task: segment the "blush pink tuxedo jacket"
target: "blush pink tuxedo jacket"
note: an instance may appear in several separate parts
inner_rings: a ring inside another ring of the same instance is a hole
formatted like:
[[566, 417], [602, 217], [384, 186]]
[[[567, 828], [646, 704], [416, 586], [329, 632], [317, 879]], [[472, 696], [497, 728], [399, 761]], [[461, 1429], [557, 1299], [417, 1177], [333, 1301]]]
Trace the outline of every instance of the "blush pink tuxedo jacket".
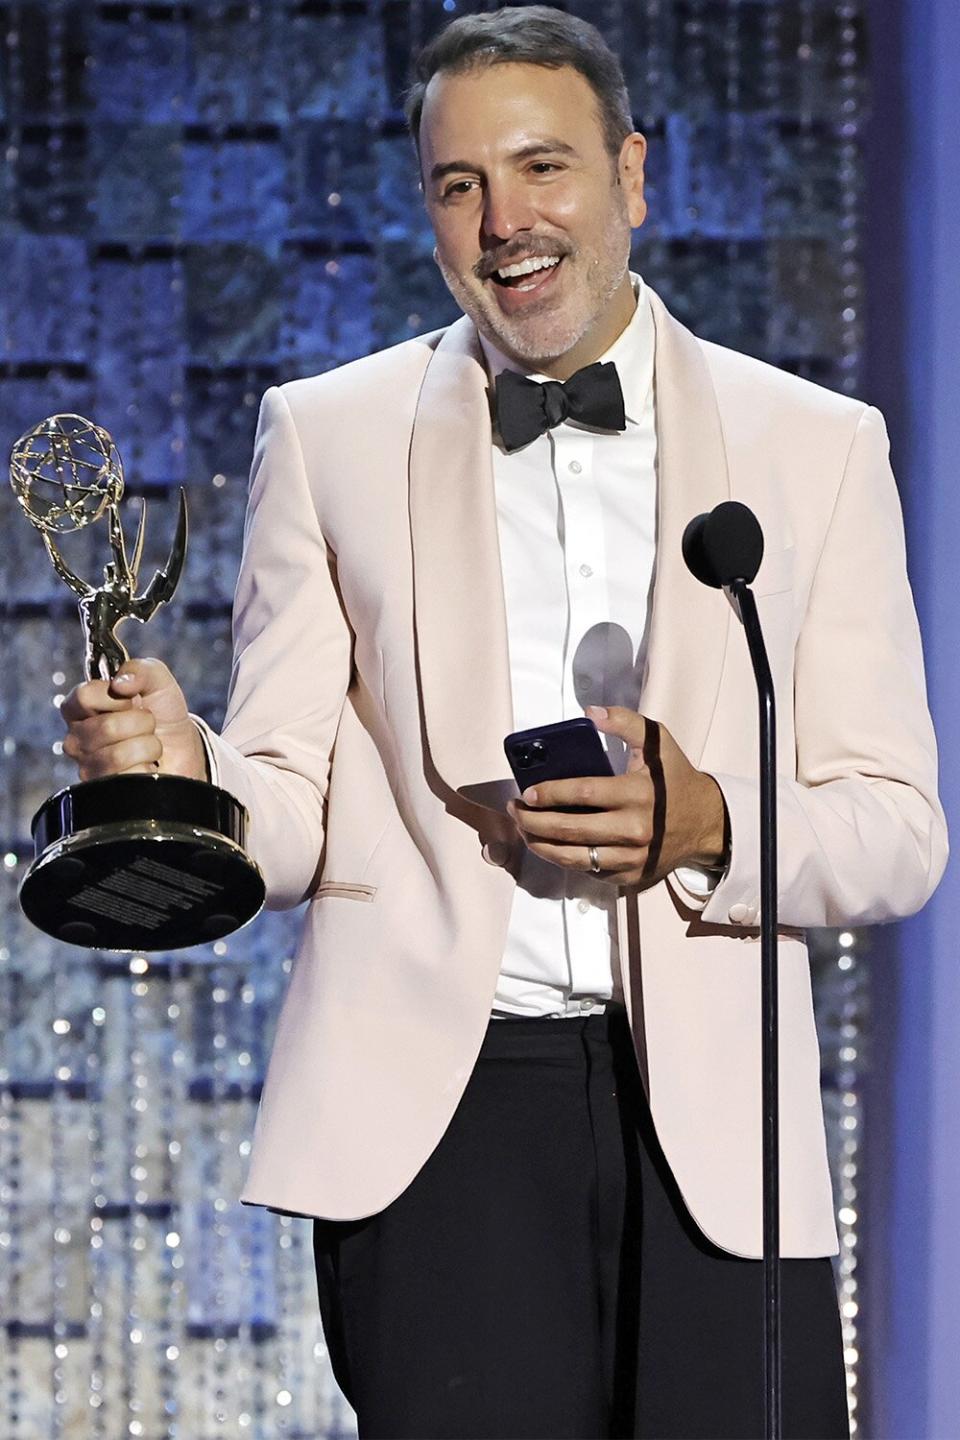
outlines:
[[[514, 728], [493, 483], [486, 378], [473, 325], [466, 321], [265, 395], [258, 432], [234, 618], [235, 658], [223, 735], [206, 731], [216, 777], [250, 809], [250, 851], [263, 869], [272, 908], [309, 903], [263, 1090], [243, 1202], [309, 1215], [348, 1219], [381, 1210], [407, 1186], [441, 1138], [469, 1077], [490, 1016], [514, 887], [503, 737]], [[730, 813], [733, 859], [705, 907], [671, 879], [618, 898], [622, 980], [657, 1133], [688, 1208], [705, 1234], [724, 1249], [750, 1257], [762, 1253], [756, 700], [744, 636], [723, 594], [700, 586], [684, 568], [680, 537], [689, 518], [732, 496], [750, 505], [764, 527], [766, 551], [756, 588], [779, 699], [782, 1249], [787, 1256], [825, 1255], [836, 1248], [804, 927], [866, 924], [909, 914], [925, 902], [945, 866], [946, 841], [916, 619], [906, 577], [901, 518], [878, 412], [689, 334], [655, 297], [659, 515], [648, 673], [639, 709], [667, 726], [694, 764], [717, 777]]]

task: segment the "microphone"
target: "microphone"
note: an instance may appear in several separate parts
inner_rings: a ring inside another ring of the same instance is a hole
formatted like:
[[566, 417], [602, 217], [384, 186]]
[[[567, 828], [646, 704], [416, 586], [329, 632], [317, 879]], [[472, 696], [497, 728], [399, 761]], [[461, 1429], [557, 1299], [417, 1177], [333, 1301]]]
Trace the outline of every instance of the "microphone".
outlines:
[[726, 501], [715, 507], [713, 511], [695, 517], [686, 527], [682, 541], [683, 557], [692, 574], [703, 583], [714, 588], [724, 588], [739, 580], [749, 585], [755, 577], [763, 557], [764, 543], [762, 530], [753, 512], [739, 501]]
[[764, 1369], [764, 1411], [766, 1440], [780, 1440], [782, 1433], [781, 1404], [781, 1284], [779, 1232], [779, 1119], [777, 867], [777, 824], [776, 723], [774, 687], [755, 598], [749, 587], [760, 567], [764, 548], [763, 532], [752, 510], [738, 501], [728, 501], [693, 519], [683, 532], [682, 551], [688, 569], [702, 584], [724, 590], [744, 628], [759, 699], [761, 1010]]

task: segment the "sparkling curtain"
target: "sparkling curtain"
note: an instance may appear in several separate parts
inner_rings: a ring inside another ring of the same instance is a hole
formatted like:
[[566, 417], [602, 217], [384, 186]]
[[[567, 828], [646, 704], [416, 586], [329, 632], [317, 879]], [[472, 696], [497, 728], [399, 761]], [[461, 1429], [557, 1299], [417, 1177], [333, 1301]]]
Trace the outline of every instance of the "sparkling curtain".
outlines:
[[[256, 407], [266, 385], [327, 368], [451, 319], [455, 313], [434, 266], [400, 107], [410, 51], [454, 13], [496, 7], [436, 0], [150, 0], [0, 0], [0, 438], [6, 446], [48, 413], [81, 412], [112, 431], [125, 462], [128, 497], [149, 500], [144, 576], [163, 560], [174, 529], [176, 486], [188, 487], [193, 539], [178, 598], [134, 643], [170, 661], [196, 710], [219, 722], [230, 669], [229, 621]], [[60, 747], [59, 703], [81, 673], [75, 606], [8, 492], [3, 513], [0, 722], [0, 847], [0, 1431], [7, 1440], [328, 1437], [353, 1434], [353, 1419], [331, 1378], [318, 1321], [309, 1224], [238, 1205], [260, 1084], [300, 916], [266, 915], [229, 941], [172, 955], [123, 957], [62, 947], [31, 930], [17, 911], [16, 888], [30, 855], [29, 819], [43, 798], [75, 776]], [[635, 263], [679, 316], [704, 334], [844, 391], [856, 391], [861, 360], [860, 133], [864, 112], [864, 0], [581, 0], [566, 7], [596, 22], [623, 57], [637, 122], [650, 138], [650, 219], [636, 241]], [[857, 1363], [857, 1184], [866, 1009], [861, 935], [818, 934], [813, 949], [829, 1132], [844, 1246], [838, 1267], [854, 1412]], [[95, 579], [106, 557], [99, 527], [74, 538], [70, 563]]]

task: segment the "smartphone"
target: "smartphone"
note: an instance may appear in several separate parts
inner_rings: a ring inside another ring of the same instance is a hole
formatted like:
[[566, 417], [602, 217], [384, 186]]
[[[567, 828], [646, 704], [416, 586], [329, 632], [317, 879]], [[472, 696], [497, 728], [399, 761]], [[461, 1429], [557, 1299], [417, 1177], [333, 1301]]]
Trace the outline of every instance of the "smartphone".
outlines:
[[[504, 739], [504, 750], [520, 791], [540, 781], [574, 778], [612, 776], [614, 772], [596, 726], [588, 717], [580, 717], [513, 733]], [[568, 811], [584, 812], [597, 807], [562, 807]]]

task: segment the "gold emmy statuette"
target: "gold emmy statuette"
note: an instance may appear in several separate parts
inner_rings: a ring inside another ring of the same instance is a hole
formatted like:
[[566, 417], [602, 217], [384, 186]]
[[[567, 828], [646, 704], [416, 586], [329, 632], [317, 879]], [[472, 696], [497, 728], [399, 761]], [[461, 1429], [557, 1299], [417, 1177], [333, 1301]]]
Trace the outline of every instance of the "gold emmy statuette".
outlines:
[[[47, 934], [78, 946], [111, 950], [169, 950], [217, 939], [245, 924], [262, 906], [265, 888], [259, 869], [244, 851], [247, 811], [233, 796], [213, 784], [171, 775], [134, 773], [74, 784], [52, 795], [31, 821], [36, 855], [19, 889], [20, 904], [27, 918]], [[56, 573], [78, 597], [85, 642], [86, 678], [110, 680], [130, 657], [115, 633], [125, 620], [146, 621], [173, 596], [183, 568], [187, 539], [186, 499], [181, 488], [177, 529], [167, 562], [140, 591], [138, 576], [144, 541], [146, 505], [143, 501], [132, 555], [127, 551], [118, 510], [124, 486], [121, 459], [109, 433], [81, 416], [60, 413], [47, 419], [16, 441], [11, 458], [11, 483], [21, 509], [40, 533]], [[110, 552], [99, 588], [75, 574], [57, 547], [56, 538], [98, 522], [106, 514]]]

